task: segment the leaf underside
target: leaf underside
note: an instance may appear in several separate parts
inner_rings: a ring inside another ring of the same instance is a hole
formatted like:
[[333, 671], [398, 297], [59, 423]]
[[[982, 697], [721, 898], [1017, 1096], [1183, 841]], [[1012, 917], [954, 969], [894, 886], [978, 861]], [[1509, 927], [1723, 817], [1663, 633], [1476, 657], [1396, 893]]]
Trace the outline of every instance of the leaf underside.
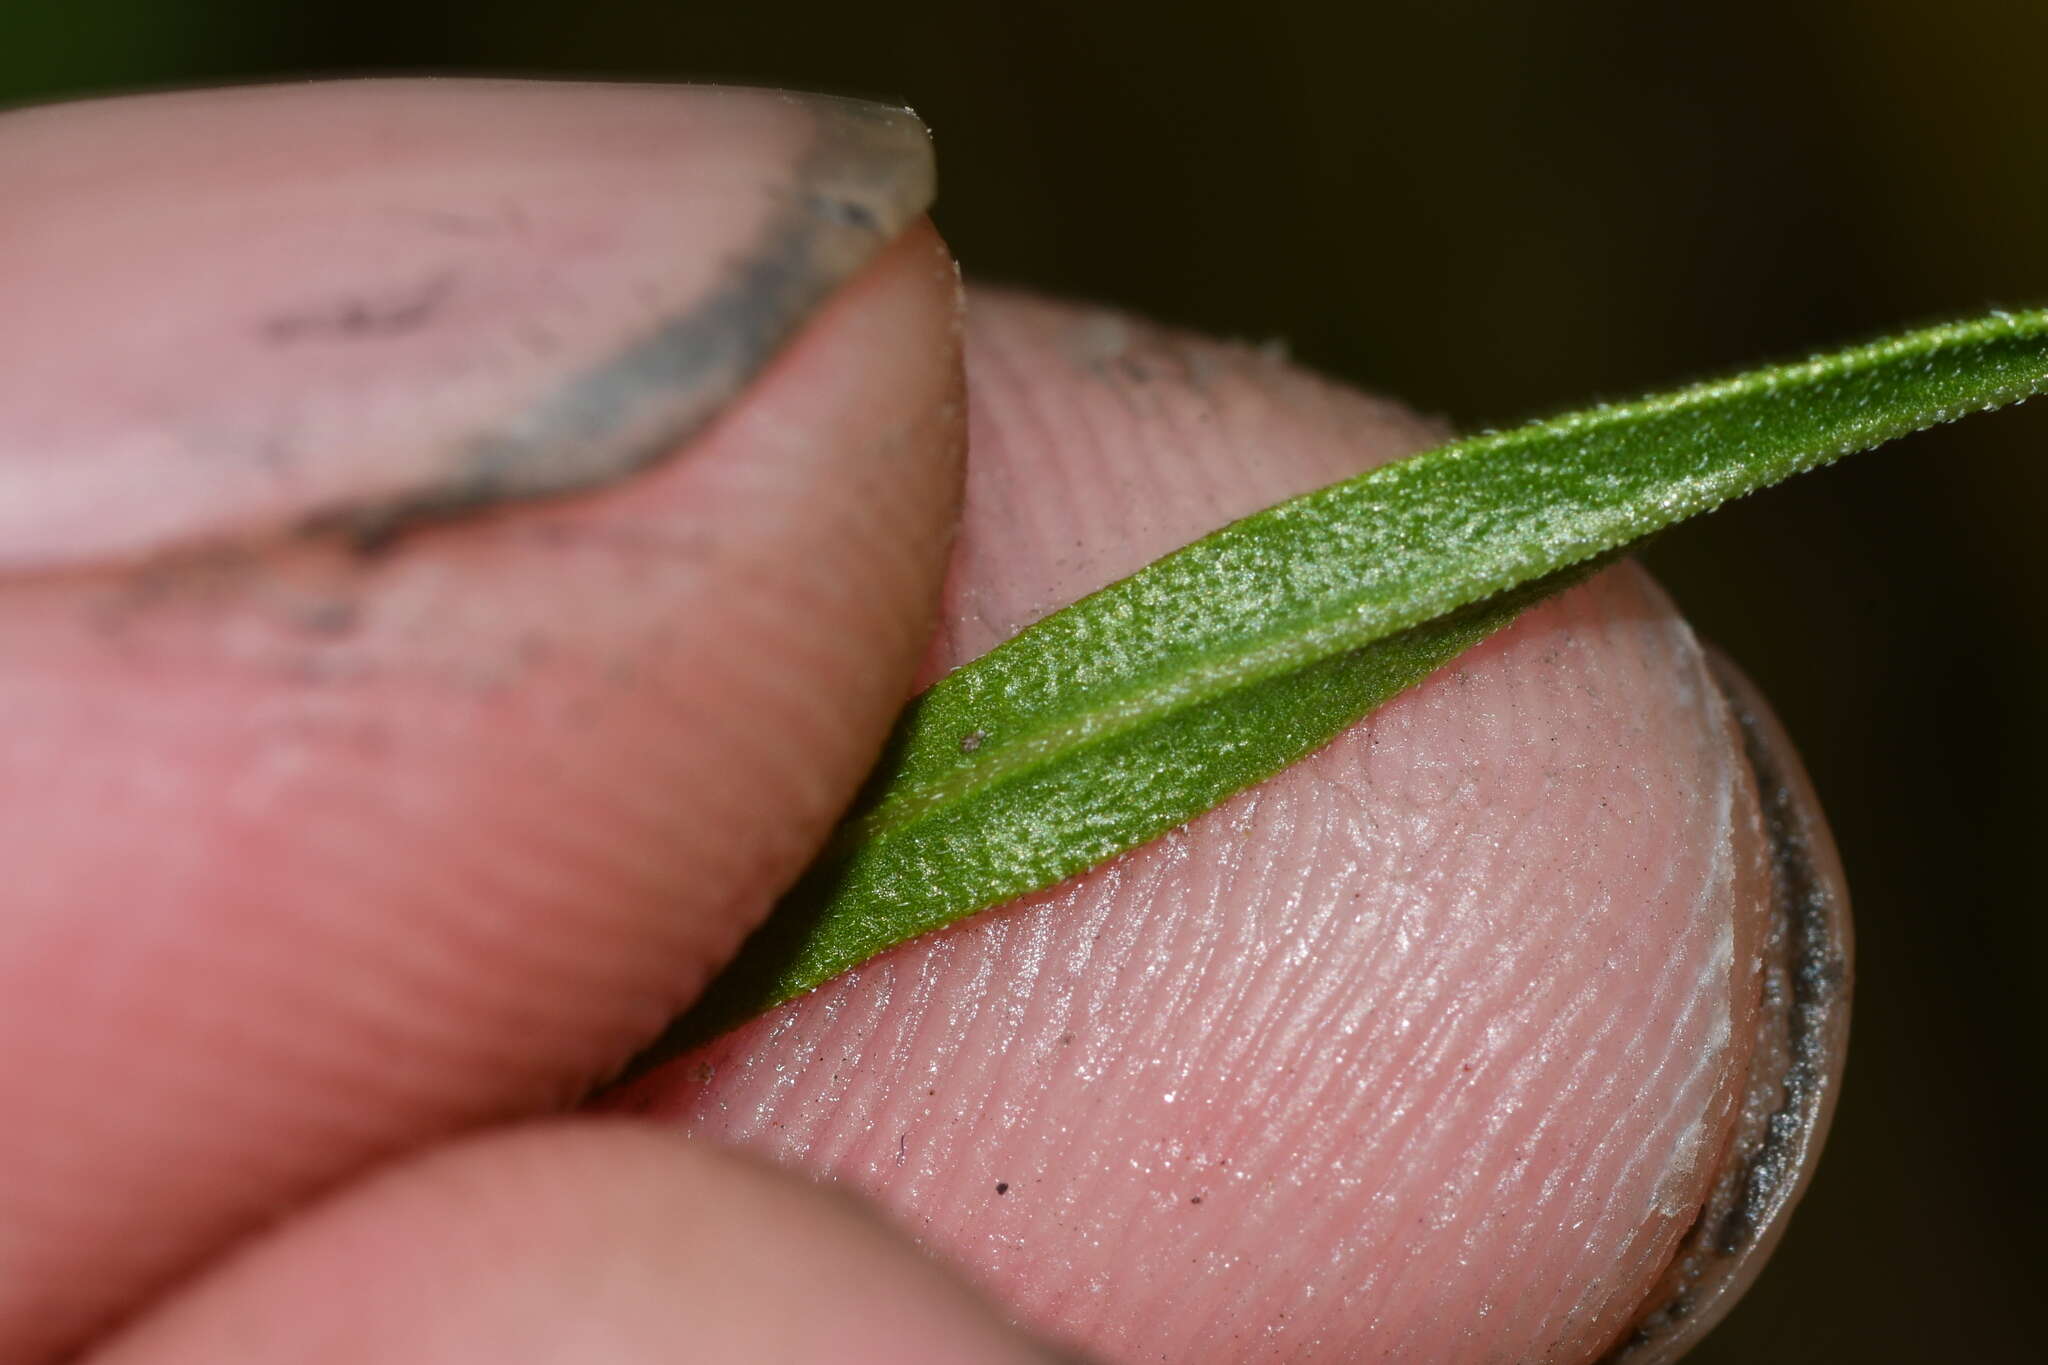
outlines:
[[1919, 429], [2027, 398], [2048, 386], [2048, 309], [1943, 326], [1626, 404], [1609, 405], [1439, 447], [1246, 517], [1047, 618], [933, 685], [903, 712], [874, 776], [828, 847], [732, 966], [642, 1062], [677, 1051], [812, 988], [899, 943], [1075, 874], [1178, 826], [1326, 744], [1343, 729], [1546, 598], [1664, 528], [1793, 475]]

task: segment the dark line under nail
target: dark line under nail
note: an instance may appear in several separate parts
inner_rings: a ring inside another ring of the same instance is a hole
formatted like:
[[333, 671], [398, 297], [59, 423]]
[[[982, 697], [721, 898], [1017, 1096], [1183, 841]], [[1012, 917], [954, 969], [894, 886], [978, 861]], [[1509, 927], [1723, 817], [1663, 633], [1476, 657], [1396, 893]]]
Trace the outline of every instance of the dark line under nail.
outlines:
[[1716, 662], [1714, 678], [1737, 723], [1759, 797], [1760, 814], [1769, 853], [1773, 922], [1783, 934], [1789, 993], [1782, 1002], [1788, 1064], [1782, 1079], [1783, 1097], [1748, 1150], [1730, 1154], [1727, 1175], [1678, 1246], [1671, 1264], [1685, 1268], [1666, 1300], [1651, 1306], [1599, 1365], [1641, 1365], [1667, 1358], [1661, 1354], [1698, 1310], [1702, 1294], [1736, 1269], [1740, 1258], [1781, 1211], [1790, 1187], [1799, 1177], [1805, 1141], [1823, 1113], [1831, 1031], [1844, 1005], [1849, 963], [1836, 927], [1840, 909], [1817, 866], [1814, 850], [1797, 807], [1795, 785], [1747, 699], [1723, 677]]
[[[708, 297], [562, 385], [517, 422], [469, 439], [460, 457], [428, 484], [371, 502], [323, 509], [301, 524], [307, 534], [344, 536], [363, 552], [381, 551], [409, 529], [514, 502], [616, 482], [671, 457], [710, 424], [824, 301], [886, 241], [890, 229], [857, 192], [882, 187], [901, 169], [901, 126], [839, 115], [820, 118], [817, 136], [754, 247], [734, 260]], [[364, 323], [381, 325], [391, 319], [363, 314]]]

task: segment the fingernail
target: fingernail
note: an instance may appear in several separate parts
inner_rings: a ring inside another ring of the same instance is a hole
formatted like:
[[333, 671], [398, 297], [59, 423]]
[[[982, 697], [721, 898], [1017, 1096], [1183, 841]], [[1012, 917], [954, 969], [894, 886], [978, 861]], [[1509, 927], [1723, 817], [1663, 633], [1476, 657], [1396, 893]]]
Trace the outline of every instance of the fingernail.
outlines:
[[28, 110], [0, 117], [0, 180], [10, 185], [0, 280], [9, 326], [0, 336], [0, 571], [139, 558], [191, 546], [303, 533], [376, 538], [424, 521], [609, 483], [677, 453], [743, 389], [820, 304], [928, 206], [934, 184], [928, 136], [909, 111], [842, 99], [751, 90], [529, 82], [379, 81], [179, 93]]
[[1846, 1057], [1853, 979], [1853, 933], [1845, 877], [1817, 797], [1789, 738], [1756, 687], [1725, 654], [1709, 654], [1713, 675], [1732, 714], [1757, 789], [1769, 870], [1769, 928], [1762, 943], [1765, 984], [1741, 1118], [1705, 1203], [1634, 1327], [1604, 1360], [1602, 1365], [1665, 1365], [1682, 1357], [1732, 1310], [1769, 1261], [1816, 1167], [1840, 1088]]

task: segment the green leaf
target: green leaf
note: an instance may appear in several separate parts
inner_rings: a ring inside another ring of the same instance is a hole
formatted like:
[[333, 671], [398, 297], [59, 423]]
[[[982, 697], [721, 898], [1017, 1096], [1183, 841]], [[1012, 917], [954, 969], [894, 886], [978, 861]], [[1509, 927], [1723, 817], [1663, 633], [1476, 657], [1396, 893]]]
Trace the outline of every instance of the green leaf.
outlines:
[[1187, 821], [1325, 744], [1341, 730], [1550, 594], [1666, 527], [1809, 468], [1967, 413], [2021, 400], [2048, 385], [2048, 310], [1935, 327], [1838, 353], [1446, 445], [1244, 518], [1051, 616], [934, 685], [907, 707], [870, 785], [816, 864], [660, 1051], [669, 1052], [816, 986], [892, 946], [1086, 869]]

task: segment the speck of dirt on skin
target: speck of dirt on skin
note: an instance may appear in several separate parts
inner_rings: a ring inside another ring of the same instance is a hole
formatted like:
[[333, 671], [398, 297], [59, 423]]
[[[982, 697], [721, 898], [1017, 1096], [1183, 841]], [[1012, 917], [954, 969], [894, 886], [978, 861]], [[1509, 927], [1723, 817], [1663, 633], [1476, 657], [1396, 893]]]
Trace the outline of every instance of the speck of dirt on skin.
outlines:
[[1193, 1205], [1199, 1205], [1203, 1203], [1203, 1198], [1198, 1195], [1191, 1197], [1189, 1202]]
[[1003, 1181], [998, 1181], [995, 1186], [995, 1191], [998, 1196], [1005, 1195], [1010, 1187], [1008, 1183]]

